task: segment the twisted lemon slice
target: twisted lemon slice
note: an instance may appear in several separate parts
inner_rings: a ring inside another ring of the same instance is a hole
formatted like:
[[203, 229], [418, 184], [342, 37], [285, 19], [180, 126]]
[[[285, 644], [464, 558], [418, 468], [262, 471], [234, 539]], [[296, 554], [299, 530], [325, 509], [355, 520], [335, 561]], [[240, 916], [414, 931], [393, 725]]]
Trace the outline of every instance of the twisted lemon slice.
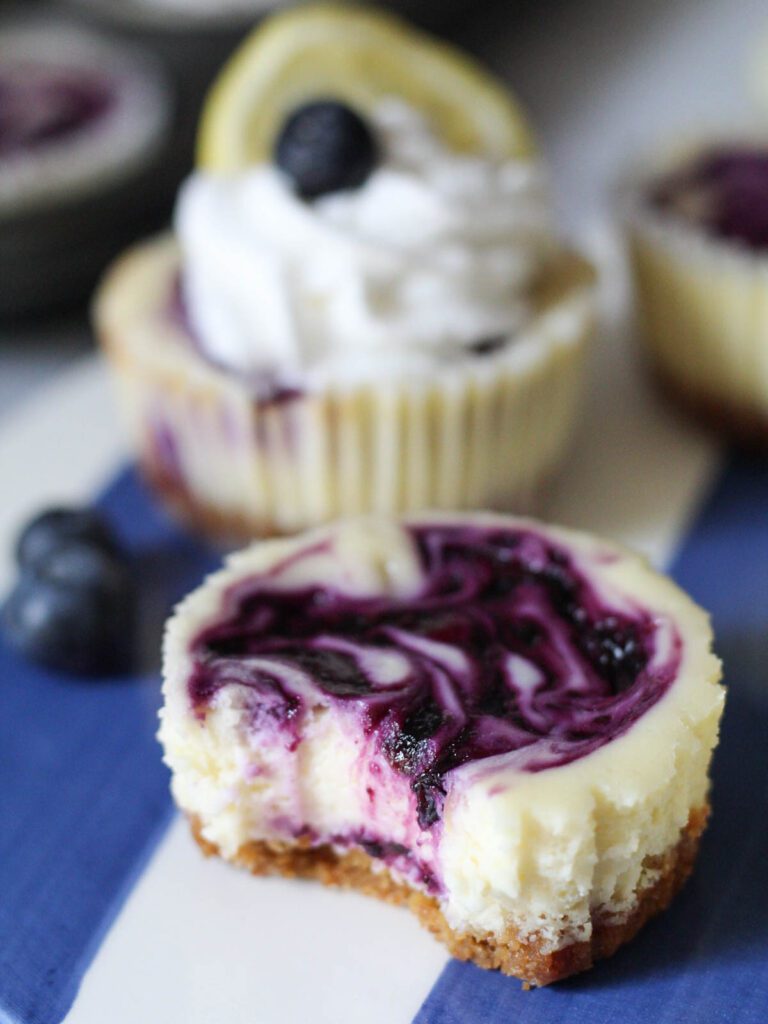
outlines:
[[204, 109], [199, 135], [198, 162], [205, 169], [228, 173], [269, 158], [274, 137], [287, 112], [311, 97], [331, 97], [346, 101], [364, 113], [385, 96], [399, 97], [426, 114], [443, 140], [454, 150], [498, 157], [525, 156], [533, 151], [532, 137], [521, 111], [504, 87], [469, 59], [451, 47], [413, 29], [390, 14], [330, 4], [305, 7], [272, 17], [248, 38], [217, 79]]

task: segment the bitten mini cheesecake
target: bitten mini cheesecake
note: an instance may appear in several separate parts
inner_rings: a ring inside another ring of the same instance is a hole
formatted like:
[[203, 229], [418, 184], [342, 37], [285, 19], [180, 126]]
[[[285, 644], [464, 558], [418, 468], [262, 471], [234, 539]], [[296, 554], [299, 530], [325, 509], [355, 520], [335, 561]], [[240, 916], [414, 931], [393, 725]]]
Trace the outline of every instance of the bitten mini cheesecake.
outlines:
[[130, 252], [109, 275], [96, 301], [95, 322], [116, 376], [141, 463], [149, 479], [174, 507], [209, 529], [238, 534], [286, 533], [345, 514], [396, 514], [425, 507], [495, 507], [518, 510], [531, 506], [563, 456], [576, 415], [593, 308], [591, 267], [556, 239], [544, 173], [518, 109], [504, 89], [462, 57], [384, 14], [323, 6], [276, 16], [248, 40], [214, 87], [202, 120], [198, 168], [180, 191], [173, 234]]
[[768, 144], [755, 139], [736, 138], [697, 144], [649, 165], [627, 189], [625, 208], [641, 335], [652, 369], [666, 392], [684, 408], [718, 431], [752, 446], [768, 447], [768, 283]]
[[306, 876], [407, 904], [455, 955], [541, 986], [587, 968], [633, 936], [647, 919], [666, 907], [692, 869], [708, 813], [708, 770], [724, 699], [707, 615], [675, 586], [626, 550], [588, 536], [512, 517], [432, 514], [415, 520], [354, 519], [287, 540], [263, 541], [240, 552], [178, 607], [166, 630], [160, 737], [173, 775], [172, 790], [202, 849], [256, 873]]

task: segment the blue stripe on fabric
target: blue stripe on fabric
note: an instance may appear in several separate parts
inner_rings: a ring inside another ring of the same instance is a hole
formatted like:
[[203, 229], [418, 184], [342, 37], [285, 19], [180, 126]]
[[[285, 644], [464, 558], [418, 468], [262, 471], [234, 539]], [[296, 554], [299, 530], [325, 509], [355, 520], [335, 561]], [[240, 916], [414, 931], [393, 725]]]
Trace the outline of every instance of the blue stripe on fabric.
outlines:
[[516, 980], [453, 961], [446, 967], [416, 1017], [415, 1024], [614, 1024], [718, 1024], [766, 1024], [768, 1009], [768, 466], [733, 456], [670, 568], [675, 579], [712, 613], [718, 651], [724, 662], [728, 695], [720, 745], [714, 763], [713, 814], [694, 876], [671, 908], [614, 957], [581, 976], [546, 989], [524, 992]]
[[155, 737], [159, 699], [159, 628], [171, 606], [219, 560], [213, 553], [183, 534], [159, 511], [131, 471], [123, 472], [97, 502], [125, 541], [140, 577], [144, 606], [143, 645], [149, 655], [140, 675], [127, 679], [84, 682], [35, 669], [0, 643], [0, 1021], [27, 1024], [53, 1024], [62, 1020], [73, 1001], [81, 979], [101, 939], [173, 815], [167, 776]]
[[[721, 747], [715, 762], [714, 816], [694, 878], [672, 909], [617, 956], [586, 975], [547, 990], [523, 993], [515, 981], [454, 962], [446, 969], [416, 1018], [418, 1024], [489, 1023], [513, 1020], [521, 1024], [703, 1021], [754, 1024], [768, 1020], [768, 891], [763, 879], [768, 845], [768, 756], [768, 473], [761, 466], [733, 458], [673, 566], [673, 576], [712, 612], [730, 689]], [[171, 815], [167, 774], [160, 763], [154, 734], [159, 691], [156, 670], [127, 681], [85, 684], [37, 671], [0, 646], [0, 1020], [37, 1024], [60, 1021], [70, 1006], [84, 972], [105, 931], [164, 830]], [[145, 592], [154, 603], [153, 623], [218, 560], [183, 535], [161, 515], [131, 473], [122, 474], [99, 502], [127, 540], [141, 569]], [[147, 636], [147, 649], [157, 652], [157, 634]]]

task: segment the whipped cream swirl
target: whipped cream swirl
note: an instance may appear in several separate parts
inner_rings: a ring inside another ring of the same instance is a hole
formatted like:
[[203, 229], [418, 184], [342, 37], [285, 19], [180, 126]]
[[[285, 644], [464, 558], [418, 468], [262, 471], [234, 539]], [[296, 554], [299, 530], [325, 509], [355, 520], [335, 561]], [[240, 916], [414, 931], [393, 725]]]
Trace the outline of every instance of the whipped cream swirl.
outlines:
[[189, 318], [204, 352], [213, 361], [239, 373], [277, 375], [282, 381], [306, 384], [377, 378], [381, 375], [426, 375], [471, 353], [473, 345], [516, 333], [530, 315], [529, 286], [555, 244], [542, 168], [530, 161], [497, 161], [450, 152], [433, 133], [424, 117], [398, 99], [382, 100], [370, 117], [381, 146], [381, 162], [362, 187], [306, 202], [296, 196], [287, 177], [271, 163], [252, 167], [232, 178], [196, 171], [183, 187], [176, 213], [176, 227], [182, 250], [182, 287]]

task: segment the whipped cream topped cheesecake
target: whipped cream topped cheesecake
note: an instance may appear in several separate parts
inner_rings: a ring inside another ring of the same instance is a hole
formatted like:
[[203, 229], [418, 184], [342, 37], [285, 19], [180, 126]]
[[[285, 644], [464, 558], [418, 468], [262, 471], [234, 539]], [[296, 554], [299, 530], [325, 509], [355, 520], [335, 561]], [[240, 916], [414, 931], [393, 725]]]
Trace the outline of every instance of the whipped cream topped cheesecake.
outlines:
[[708, 769], [724, 699], [707, 616], [688, 597], [633, 554], [608, 542], [523, 519], [482, 514], [430, 516], [403, 522], [374, 518], [347, 521], [288, 540], [264, 541], [240, 552], [180, 605], [166, 629], [161, 737], [175, 795], [203, 849], [260, 874], [283, 873], [349, 886], [410, 906], [456, 955], [542, 985], [581, 970], [613, 951], [669, 902], [691, 870], [708, 811]]
[[173, 235], [143, 245], [120, 260], [101, 288], [95, 307], [97, 329], [116, 372], [122, 401], [146, 475], [172, 506], [208, 529], [237, 534], [289, 533], [345, 514], [397, 514], [425, 507], [493, 507], [518, 511], [532, 507], [563, 456], [577, 412], [593, 311], [592, 269], [556, 236], [544, 168], [515, 102], [500, 85], [457, 53], [381, 13], [331, 6], [308, 7], [271, 18], [238, 52], [215, 85], [201, 120], [198, 165], [179, 195]]

